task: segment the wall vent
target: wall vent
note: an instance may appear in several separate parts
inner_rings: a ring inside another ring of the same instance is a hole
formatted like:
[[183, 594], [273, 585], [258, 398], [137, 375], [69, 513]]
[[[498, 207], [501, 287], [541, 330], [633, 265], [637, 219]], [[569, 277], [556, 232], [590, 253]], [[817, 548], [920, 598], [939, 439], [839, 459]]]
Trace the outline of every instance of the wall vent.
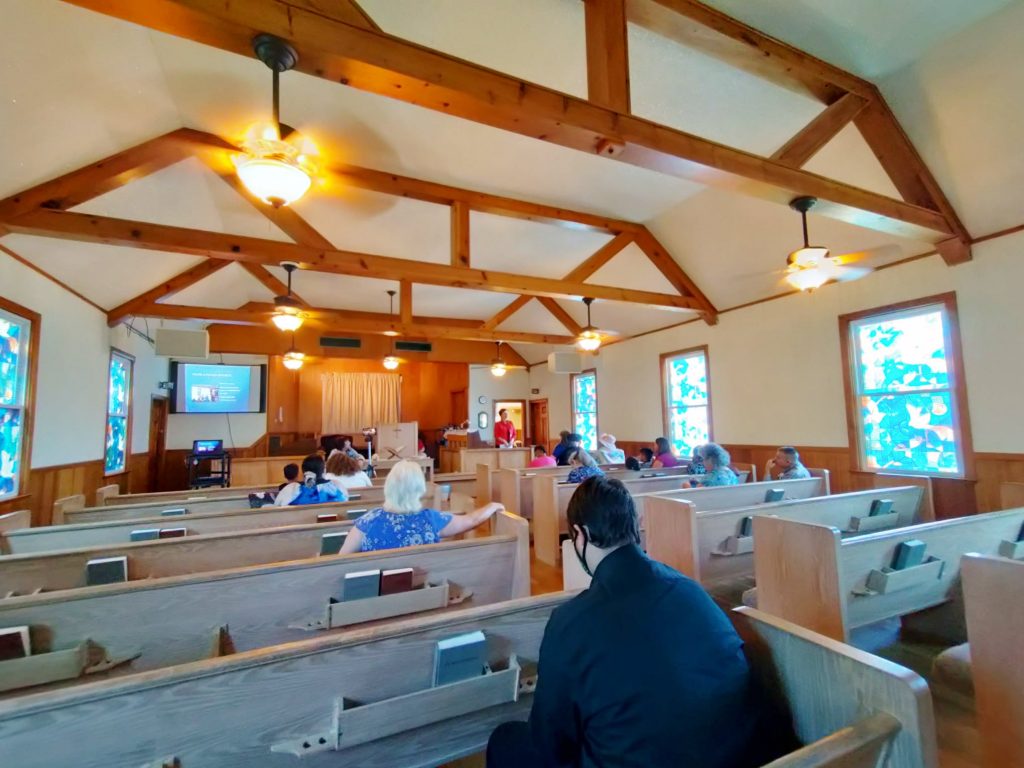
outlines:
[[321, 347], [340, 348], [361, 348], [361, 339], [357, 338], [353, 338], [326, 336], [320, 338], [319, 343]]

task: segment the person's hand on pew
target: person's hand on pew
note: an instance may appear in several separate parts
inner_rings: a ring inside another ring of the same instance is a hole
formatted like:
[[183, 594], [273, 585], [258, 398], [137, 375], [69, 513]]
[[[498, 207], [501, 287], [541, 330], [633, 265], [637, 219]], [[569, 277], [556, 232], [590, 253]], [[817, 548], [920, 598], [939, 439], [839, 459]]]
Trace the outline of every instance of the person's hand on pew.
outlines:
[[479, 526], [498, 512], [504, 511], [505, 507], [499, 502], [492, 502], [466, 513], [453, 515], [452, 519], [440, 532], [441, 538], [449, 538], [459, 535]]

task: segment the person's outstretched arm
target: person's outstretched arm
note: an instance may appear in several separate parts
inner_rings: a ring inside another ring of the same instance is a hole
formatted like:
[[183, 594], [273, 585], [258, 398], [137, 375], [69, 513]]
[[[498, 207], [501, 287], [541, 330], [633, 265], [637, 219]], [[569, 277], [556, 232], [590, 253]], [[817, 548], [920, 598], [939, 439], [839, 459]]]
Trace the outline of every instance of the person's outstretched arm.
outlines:
[[448, 523], [438, 534], [443, 538], [447, 538], [455, 536], [475, 528], [487, 520], [497, 512], [504, 510], [504, 506], [498, 502], [493, 502], [464, 514], [455, 514]]

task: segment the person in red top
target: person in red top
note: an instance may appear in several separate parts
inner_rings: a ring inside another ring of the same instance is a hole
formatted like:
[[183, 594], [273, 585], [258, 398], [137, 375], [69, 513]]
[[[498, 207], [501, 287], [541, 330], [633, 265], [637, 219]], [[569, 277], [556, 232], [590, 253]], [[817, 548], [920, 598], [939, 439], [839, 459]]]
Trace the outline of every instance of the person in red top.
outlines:
[[516, 432], [514, 424], [508, 418], [508, 413], [506, 409], [499, 410], [499, 420], [494, 426], [494, 433], [496, 446], [500, 448], [512, 447], [516, 437]]

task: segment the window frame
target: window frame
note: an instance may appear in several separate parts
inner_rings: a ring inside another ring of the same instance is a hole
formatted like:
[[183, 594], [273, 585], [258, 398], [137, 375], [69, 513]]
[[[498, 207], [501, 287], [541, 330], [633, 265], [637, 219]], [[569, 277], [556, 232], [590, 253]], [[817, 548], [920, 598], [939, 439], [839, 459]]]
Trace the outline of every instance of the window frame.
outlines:
[[[975, 466], [956, 296], [956, 292], [948, 292], [846, 314], [839, 316], [839, 326], [850, 462], [856, 471], [870, 474], [921, 475], [936, 479], [964, 480], [973, 478]], [[863, 430], [858, 403], [857, 365], [856, 360], [858, 349], [852, 338], [852, 329], [855, 324], [868, 319], [881, 319], [887, 316], [902, 314], [916, 314], [915, 310], [925, 310], [929, 308], [940, 308], [945, 312], [944, 342], [946, 346], [950, 399], [953, 410], [952, 419], [958, 456], [959, 472], [941, 472], [923, 469], [868, 468], [863, 447]]]
[[[105, 414], [102, 447], [102, 461], [105, 478], [121, 475], [128, 472], [131, 452], [131, 442], [133, 421], [134, 387], [134, 366], [137, 359], [132, 355], [112, 346], [108, 358], [105, 394]], [[116, 356], [128, 362], [129, 366], [129, 383], [127, 396], [126, 421], [126, 439], [124, 461], [124, 466], [119, 469], [108, 471], [106, 467], [106, 431], [112, 414], [109, 409], [110, 399], [110, 374], [111, 366]]]
[[663, 353], [659, 357], [660, 375], [663, 436], [672, 444], [671, 438], [669, 438], [670, 426], [670, 409], [668, 400], [670, 390], [667, 378], [667, 367], [670, 360], [681, 357], [692, 356], [699, 353], [704, 355], [707, 389], [707, 399], [706, 403], [708, 428], [708, 442], [714, 442], [714, 432], [711, 385], [711, 371], [709, 349], [708, 345], [697, 346]]
[[578, 373], [571, 374], [570, 379], [570, 406], [572, 430], [574, 433], [576, 429], [576, 417], [577, 413], [576, 406], [575, 393], [576, 389], [575, 384], [578, 378], [592, 375], [594, 379], [595, 402], [596, 410], [594, 411], [595, 433], [595, 444], [593, 447], [581, 446], [589, 452], [597, 449], [601, 432], [599, 424], [599, 393], [596, 367], [582, 370]]
[[34, 431], [35, 399], [37, 380], [41, 323], [41, 315], [0, 295], [0, 310], [28, 324], [28, 351], [26, 358], [23, 394], [19, 408], [22, 416], [21, 423], [21, 436], [19, 448], [19, 468], [16, 487], [14, 492], [0, 497], [0, 505], [7, 505], [29, 496], [30, 463], [32, 450], [32, 439]]

